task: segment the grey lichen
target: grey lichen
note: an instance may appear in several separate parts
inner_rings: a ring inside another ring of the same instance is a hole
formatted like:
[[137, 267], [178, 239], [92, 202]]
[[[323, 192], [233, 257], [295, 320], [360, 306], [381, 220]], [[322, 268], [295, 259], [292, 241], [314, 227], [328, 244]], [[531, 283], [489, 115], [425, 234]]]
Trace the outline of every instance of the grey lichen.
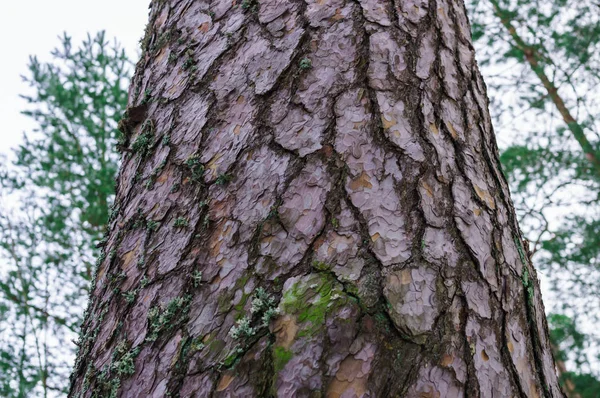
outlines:
[[157, 230], [160, 224], [159, 222], [151, 220], [148, 220], [146, 224], [146, 229], [147, 227], [148, 232], [152, 232]]
[[128, 304], [130, 304], [134, 302], [138, 292], [137, 288], [136, 290], [132, 290], [127, 292], [123, 292], [122, 294]]
[[123, 379], [127, 378], [135, 373], [135, 359], [140, 351], [140, 347], [130, 348], [130, 344], [124, 340], [119, 342], [115, 348], [109, 365], [103, 367], [102, 371], [98, 373], [93, 366], [88, 366], [86, 371], [84, 383], [87, 390], [95, 376], [95, 385], [93, 386], [92, 397], [103, 397], [116, 398]]
[[254, 13], [258, 12], [258, 10], [259, 4], [257, 0], [243, 0], [241, 5], [242, 9], [247, 10], [248, 10]]
[[312, 66], [312, 61], [308, 58], [304, 57], [306, 58], [301, 59], [299, 65], [300, 69], [303, 70], [307, 70], [311, 68]]
[[135, 368], [134, 361], [137, 355], [139, 354], [140, 348], [138, 347], [131, 349], [129, 349], [126, 341], [123, 341], [118, 344], [113, 353], [113, 359], [111, 364], [110, 369], [114, 372], [120, 377], [126, 377], [131, 375], [135, 372]]
[[185, 164], [189, 169], [191, 173], [191, 180], [197, 182], [201, 182], [204, 174], [204, 170], [205, 170], [204, 166], [200, 161], [199, 155], [194, 155], [185, 160]]
[[195, 270], [192, 274], [192, 276], [193, 284], [195, 288], [199, 286], [202, 280], [202, 272], [197, 270]]
[[230, 182], [233, 178], [234, 177], [230, 174], [220, 174], [215, 181], [215, 184], [220, 185], [224, 185]]
[[184, 228], [188, 226], [189, 225], [189, 221], [184, 217], [177, 217], [174, 222], [173, 226], [176, 228]]
[[237, 320], [236, 325], [231, 328], [228, 334], [235, 340], [245, 339], [254, 336], [257, 330], [251, 326], [251, 319], [247, 315]]
[[144, 92], [144, 97], [141, 102], [141, 104], [146, 104], [150, 102], [151, 102], [152, 98], [151, 91], [148, 89], [147, 88]]
[[141, 130], [142, 130], [140, 135], [138, 135], [132, 144], [131, 149], [132, 152], [143, 158], [147, 156], [151, 148], [153, 142], [154, 124], [149, 118], [143, 123]]
[[250, 314], [244, 316], [237, 320], [236, 325], [231, 328], [229, 334], [233, 339], [245, 341], [257, 334], [257, 332], [264, 328], [268, 327], [271, 320], [279, 314], [276, 299], [261, 287], [258, 287], [255, 292], [251, 302]]
[[153, 341], [157, 340], [160, 334], [165, 331], [170, 330], [175, 327], [176, 324], [187, 316], [187, 312], [191, 298], [190, 296], [185, 296], [183, 297], [178, 297], [173, 299], [163, 307], [164, 306], [153, 306], [148, 312], [148, 333], [146, 339], [148, 341]]
[[182, 65], [182, 69], [187, 71], [188, 70], [192, 72], [196, 70], [197, 67], [193, 57], [194, 53], [193, 50], [189, 49], [185, 51], [186, 59]]
[[278, 315], [279, 311], [277, 308], [277, 304], [273, 296], [269, 295], [263, 288], [259, 287], [256, 291], [251, 303], [251, 315], [260, 315], [262, 320], [261, 326], [266, 327], [268, 326], [271, 319]]

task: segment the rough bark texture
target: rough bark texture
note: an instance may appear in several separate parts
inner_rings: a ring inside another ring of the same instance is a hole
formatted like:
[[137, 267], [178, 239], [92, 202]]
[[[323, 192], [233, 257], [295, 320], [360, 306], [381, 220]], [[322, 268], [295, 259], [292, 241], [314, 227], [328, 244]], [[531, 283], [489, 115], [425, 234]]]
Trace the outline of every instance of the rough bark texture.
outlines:
[[538, 283], [521, 238], [505, 179], [501, 173], [483, 80], [476, 67], [464, 5], [459, 0], [277, 0], [211, 1], [154, 1], [140, 62], [130, 91], [130, 108], [121, 128], [128, 133], [115, 208], [83, 328], [70, 396], [293, 397], [562, 397], [555, 373]]

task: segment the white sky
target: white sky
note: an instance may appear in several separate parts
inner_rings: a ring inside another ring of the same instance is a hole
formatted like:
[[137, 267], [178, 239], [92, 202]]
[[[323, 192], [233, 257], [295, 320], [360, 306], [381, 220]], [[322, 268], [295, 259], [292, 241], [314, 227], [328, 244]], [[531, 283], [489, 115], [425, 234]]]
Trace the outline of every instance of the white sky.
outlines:
[[27, 93], [27, 86], [19, 76], [26, 73], [29, 55], [36, 55], [42, 61], [48, 61], [52, 50], [60, 44], [58, 37], [64, 32], [73, 37], [72, 42], [74, 47], [78, 46], [88, 33], [94, 34], [101, 30], [106, 30], [106, 38], [110, 41], [116, 37], [126, 51], [129, 57], [136, 61], [139, 47], [138, 43], [143, 34], [148, 15], [149, 0], [15, 0], [2, 2], [2, 20], [0, 24], [0, 47], [3, 55], [0, 60], [0, 154], [6, 154], [21, 141], [23, 132], [35, 126], [19, 112], [25, 108], [25, 102], [19, 98], [19, 94]]

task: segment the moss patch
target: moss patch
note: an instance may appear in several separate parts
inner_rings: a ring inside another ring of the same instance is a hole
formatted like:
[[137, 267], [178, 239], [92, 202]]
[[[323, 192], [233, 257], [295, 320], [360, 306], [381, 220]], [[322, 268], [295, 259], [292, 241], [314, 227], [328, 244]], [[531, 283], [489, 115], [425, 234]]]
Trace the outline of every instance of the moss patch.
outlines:
[[350, 299], [343, 290], [342, 285], [333, 278], [330, 274], [322, 273], [309, 275], [299, 280], [290, 287], [284, 294], [282, 304], [285, 313], [295, 315], [298, 323], [302, 325], [301, 329], [298, 334], [299, 337], [306, 336], [312, 336], [318, 333], [324, 326], [327, 316], [330, 312], [347, 304]]
[[276, 373], [282, 370], [285, 366], [291, 359], [293, 355], [292, 351], [288, 350], [283, 347], [275, 347], [273, 353], [273, 359], [274, 369]]

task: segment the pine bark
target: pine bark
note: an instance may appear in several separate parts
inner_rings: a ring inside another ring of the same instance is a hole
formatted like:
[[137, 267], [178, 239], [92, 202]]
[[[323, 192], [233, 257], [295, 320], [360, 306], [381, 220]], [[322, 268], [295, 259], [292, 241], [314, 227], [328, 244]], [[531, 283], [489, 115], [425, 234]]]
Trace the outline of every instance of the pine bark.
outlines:
[[554, 367], [537, 277], [520, 233], [505, 178], [501, 172], [484, 83], [476, 66], [464, 4], [458, 0], [324, 0], [154, 1], [143, 45], [145, 50], [132, 83], [128, 111], [121, 125], [126, 137], [115, 205], [82, 330], [70, 396], [303, 397], [562, 397]]

